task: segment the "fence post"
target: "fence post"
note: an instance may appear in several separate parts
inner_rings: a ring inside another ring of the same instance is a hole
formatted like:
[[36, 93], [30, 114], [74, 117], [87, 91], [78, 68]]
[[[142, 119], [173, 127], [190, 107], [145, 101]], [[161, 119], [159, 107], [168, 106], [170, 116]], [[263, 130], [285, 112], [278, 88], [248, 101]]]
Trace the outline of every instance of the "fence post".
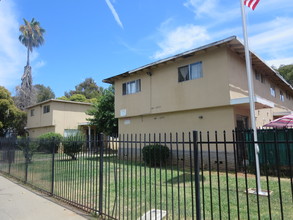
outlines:
[[[8, 173], [10, 176], [11, 172], [11, 167], [13, 162], [14, 164], [15, 160], [15, 151], [17, 143], [17, 139], [11, 138], [10, 137], [7, 141], [7, 145], [5, 147], [5, 151], [7, 148], [6, 157], [5, 159], [8, 160]], [[3, 149], [3, 146], [2, 147]]]
[[29, 147], [30, 143], [30, 139], [28, 138], [24, 141], [28, 142], [25, 144], [25, 183], [27, 183], [28, 175], [28, 169], [29, 159], [29, 155], [30, 145]]
[[12, 156], [13, 150], [11, 150], [11, 145], [10, 147], [8, 143], [7, 145], [8, 145], [7, 155], [8, 163], [9, 167], [8, 165], [8, 172], [9, 176], [11, 172], [12, 159]]
[[8, 157], [8, 173], [10, 176], [11, 170], [11, 165], [12, 161], [11, 163], [10, 152], [12, 150], [8, 149], [7, 153]]
[[201, 214], [200, 197], [200, 186], [199, 169], [199, 165], [198, 154], [199, 156], [198, 149], [197, 137], [198, 132], [197, 131], [193, 131], [193, 136], [194, 154], [194, 163], [195, 181], [195, 186], [196, 204], [196, 218], [197, 220], [201, 220]]
[[52, 168], [51, 173], [52, 177], [51, 188], [51, 195], [53, 195], [54, 191], [54, 179], [55, 181], [54, 176], [55, 171], [54, 173], [55, 165], [55, 141], [53, 137], [52, 145], [53, 143], [52, 152]]
[[103, 161], [104, 157], [103, 159], [104, 154], [103, 156], [104, 150], [104, 136], [102, 133], [100, 137], [101, 138], [100, 143], [100, 157], [99, 164], [100, 162], [99, 177], [99, 211], [100, 215], [102, 213], [103, 197]]

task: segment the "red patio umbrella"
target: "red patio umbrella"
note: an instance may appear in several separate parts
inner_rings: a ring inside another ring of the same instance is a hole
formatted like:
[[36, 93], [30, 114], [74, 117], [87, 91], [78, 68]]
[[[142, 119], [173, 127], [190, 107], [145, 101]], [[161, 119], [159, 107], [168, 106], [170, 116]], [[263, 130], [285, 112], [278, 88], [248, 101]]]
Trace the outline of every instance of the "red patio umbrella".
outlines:
[[280, 128], [284, 128], [293, 127], [293, 115], [291, 114], [292, 115], [287, 115], [280, 118], [274, 120], [263, 126], [264, 127], [269, 127]]

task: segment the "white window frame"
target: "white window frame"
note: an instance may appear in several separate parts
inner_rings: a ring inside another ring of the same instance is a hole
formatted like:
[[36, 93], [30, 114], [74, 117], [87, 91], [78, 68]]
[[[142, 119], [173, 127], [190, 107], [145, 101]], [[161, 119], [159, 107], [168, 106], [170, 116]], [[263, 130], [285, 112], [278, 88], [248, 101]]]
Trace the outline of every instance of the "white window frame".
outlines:
[[271, 85], [270, 90], [270, 94], [274, 97], [276, 97], [276, 94], [275, 87]]
[[280, 89], [280, 99], [283, 103], [285, 100], [284, 95], [282, 91]]
[[[191, 64], [179, 67], [178, 68], [178, 82], [182, 82], [191, 80], [201, 78], [203, 77], [202, 62], [200, 61]], [[182, 74], [182, 70], [187, 68], [188, 70], [188, 74], [187, 72], [184, 77]], [[194, 66], [196, 69], [196, 71], [194, 73], [193, 68]]]
[[141, 91], [141, 79], [137, 79], [137, 80], [130, 81], [122, 84], [122, 93], [123, 95], [127, 95], [137, 93]]

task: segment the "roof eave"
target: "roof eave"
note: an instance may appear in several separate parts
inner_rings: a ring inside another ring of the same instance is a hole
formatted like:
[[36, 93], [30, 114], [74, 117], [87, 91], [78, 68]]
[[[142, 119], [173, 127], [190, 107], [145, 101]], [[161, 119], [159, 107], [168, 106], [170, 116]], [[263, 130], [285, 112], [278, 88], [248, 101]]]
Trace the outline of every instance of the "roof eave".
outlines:
[[93, 105], [92, 103], [82, 102], [78, 102], [65, 100], [57, 99], [48, 99], [50, 100], [46, 100], [42, 102], [37, 103], [33, 105], [29, 106], [24, 109], [28, 109], [31, 108], [41, 105], [43, 105], [50, 102], [56, 102], [67, 103], [74, 104], [89, 105]]
[[[104, 83], [114, 84], [115, 80], [130, 76], [130, 75], [135, 73], [139, 71], [143, 71], [147, 69], [153, 68], [154, 66], [168, 62], [194, 53], [214, 47], [222, 45], [231, 43], [230, 48], [240, 55], [244, 57], [244, 45], [242, 41], [242, 40], [235, 36], [232, 36], [225, 39], [218, 41], [187, 51], [178, 54], [149, 64], [140, 67], [123, 73], [103, 80]], [[252, 51], [250, 50], [251, 55], [252, 59], [256, 59], [255, 63], [253, 62], [252, 61], [252, 65], [257, 65], [258, 61], [261, 63], [261, 68], [264, 68], [268, 70], [272, 73], [271, 75], [272, 77], [280, 82], [280, 81], [286, 85], [287, 89], [290, 89], [293, 94], [293, 89], [292, 85], [287, 82], [278, 72], [271, 67], [263, 60]], [[235, 44], [237, 48], [232, 49], [233, 45], [231, 44]]]
[[115, 80], [121, 78], [126, 77], [132, 74], [133, 73], [147, 69], [148, 69], [157, 65], [186, 56], [199, 51], [203, 50], [226, 43], [233, 40], [237, 39], [237, 37], [236, 36], [232, 36], [225, 39], [208, 44], [200, 47], [183, 52], [170, 57], [159, 60], [148, 64], [129, 71], [114, 76], [103, 80], [102, 82], [112, 84], [114, 84]]

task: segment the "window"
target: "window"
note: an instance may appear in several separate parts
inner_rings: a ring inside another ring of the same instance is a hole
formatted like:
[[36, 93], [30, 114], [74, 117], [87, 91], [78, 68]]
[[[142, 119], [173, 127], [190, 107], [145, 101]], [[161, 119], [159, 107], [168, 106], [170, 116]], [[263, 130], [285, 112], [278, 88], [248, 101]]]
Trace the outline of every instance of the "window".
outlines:
[[30, 116], [34, 116], [34, 113], [35, 109], [31, 109], [30, 114]]
[[261, 80], [261, 74], [257, 72], [255, 72], [255, 76], [256, 80], [262, 81]]
[[123, 82], [122, 90], [122, 94], [125, 95], [136, 93], [140, 92], [141, 90], [141, 80], [139, 79], [137, 80], [132, 81], [124, 83]]
[[286, 90], [286, 97], [289, 101], [291, 98], [288, 92]]
[[261, 74], [261, 82], [264, 83], [265, 83], [265, 79], [264, 75]]
[[185, 81], [199, 78], [203, 77], [202, 68], [202, 62], [198, 62], [196, 63], [195, 63], [181, 67], [178, 68], [178, 81], [181, 82]]
[[276, 97], [275, 88], [276, 87], [272, 86], [270, 88], [270, 92], [273, 97]]
[[280, 99], [283, 103], [284, 101], [284, 95], [282, 91], [280, 91]]
[[79, 130], [77, 129], [64, 129], [64, 137], [74, 136], [78, 134]]
[[261, 81], [261, 83], [265, 83], [265, 79], [262, 73], [261, 75], [259, 72], [255, 72], [255, 76], [256, 80]]
[[50, 111], [50, 105], [45, 105], [47, 106], [43, 106], [43, 113], [46, 114], [44, 113], [49, 113]]

